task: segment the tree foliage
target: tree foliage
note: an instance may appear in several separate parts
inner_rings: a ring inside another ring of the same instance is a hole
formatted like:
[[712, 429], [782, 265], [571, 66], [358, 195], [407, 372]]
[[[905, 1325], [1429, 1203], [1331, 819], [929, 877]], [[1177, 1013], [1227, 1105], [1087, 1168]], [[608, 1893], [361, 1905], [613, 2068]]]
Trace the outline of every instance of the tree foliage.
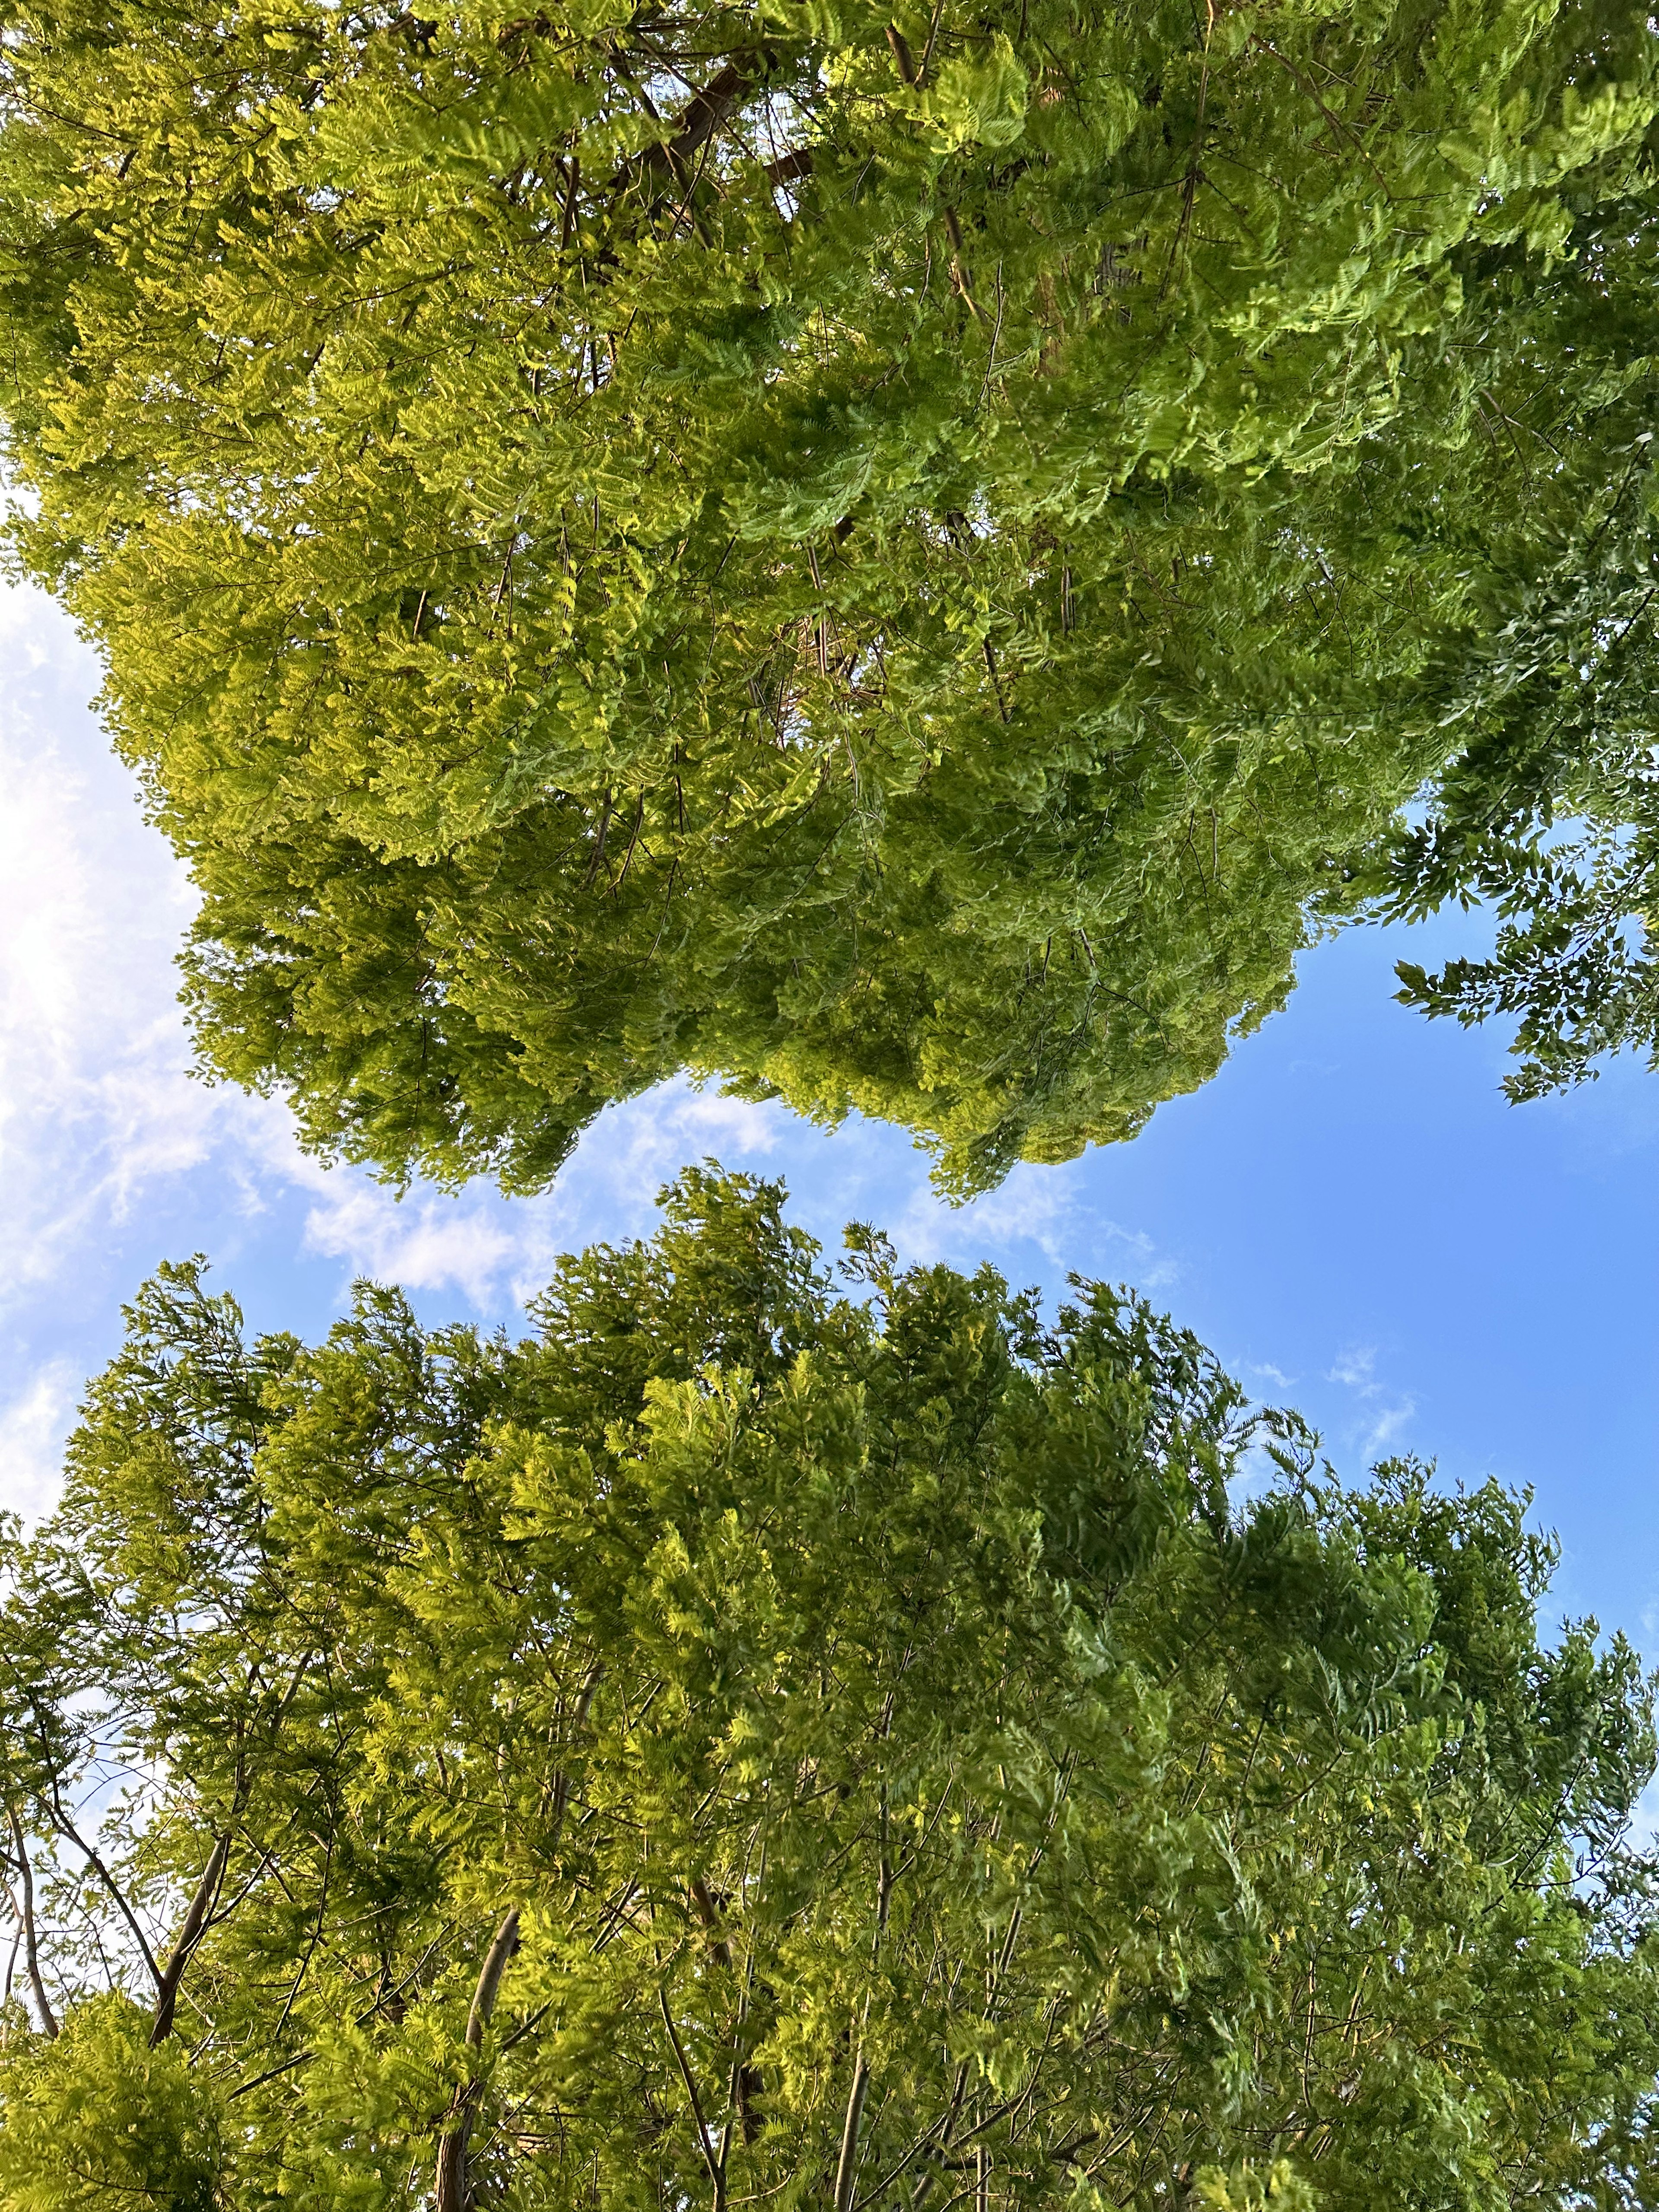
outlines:
[[[1657, 2059], [1652, 1878], [1626, 1838], [1655, 1753], [1648, 1692], [1627, 1647], [1575, 1626], [1546, 1648], [1534, 1626], [1553, 1555], [1496, 1486], [1453, 1498], [1406, 1465], [1345, 1493], [1289, 1416], [1262, 1424], [1201, 1347], [1134, 1302], [1084, 1282], [1052, 1328], [993, 1274], [897, 1269], [879, 1236], [850, 1237], [862, 1297], [838, 1296], [769, 1185], [690, 1173], [653, 1241], [564, 1261], [524, 1342], [421, 1328], [397, 1293], [368, 1288], [321, 1346], [244, 1334], [192, 1267], [164, 1269], [131, 1307], [125, 1346], [91, 1390], [57, 1518], [7, 1553], [1, 1784], [28, 2012], [13, 1997], [0, 2056], [0, 2203], [10, 2212], [76, 2212], [105, 2200], [203, 2211], [787, 2206], [1328, 2212], [1653, 2204], [1647, 2098]], [[1253, 1438], [1274, 1455], [1272, 1484], [1234, 1504]]]
[[1493, 641], [1468, 690], [1468, 738], [1438, 785], [1425, 822], [1394, 836], [1378, 875], [1383, 911], [1415, 916], [1451, 902], [1486, 905], [1497, 915], [1497, 944], [1486, 958], [1454, 957], [1437, 975], [1402, 963], [1402, 999], [1470, 1025], [1497, 1015], [1516, 1018], [1513, 1050], [1522, 1063], [1504, 1085], [1512, 1099], [1528, 1099], [1585, 1080], [1603, 1054], [1633, 1048], [1659, 1067], [1659, 963], [1654, 956], [1659, 860], [1659, 638], [1653, 616], [1659, 601], [1659, 489], [1650, 430], [1634, 434], [1575, 529], [1546, 542], [1539, 582]]
[[388, 1168], [538, 1183], [601, 1104], [682, 1066], [832, 1118], [855, 1106], [921, 1132], [954, 1190], [1132, 1130], [1285, 996], [1295, 951], [1358, 884], [1397, 807], [1461, 741], [1492, 647], [1547, 584], [1538, 548], [1571, 538], [1651, 405], [1653, 38], [1628, 0], [1398, 0], [1398, 5], [883, 6], [852, 0], [404, 13], [287, 0], [200, 9], [83, 0], [8, 0], [0, 60], [0, 202], [11, 466], [39, 502], [20, 542], [107, 651], [115, 731], [204, 894], [185, 969], [204, 1063], [294, 1096], [309, 1141]]

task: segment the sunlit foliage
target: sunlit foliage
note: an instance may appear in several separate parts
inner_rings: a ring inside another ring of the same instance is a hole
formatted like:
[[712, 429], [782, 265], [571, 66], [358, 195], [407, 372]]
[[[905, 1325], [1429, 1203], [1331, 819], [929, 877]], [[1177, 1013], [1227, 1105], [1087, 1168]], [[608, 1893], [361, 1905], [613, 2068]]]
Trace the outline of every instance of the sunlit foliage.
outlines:
[[898, 1271], [879, 1236], [851, 1237], [860, 1297], [838, 1296], [769, 1185], [690, 1174], [654, 1241], [563, 1261], [523, 1343], [420, 1328], [397, 1293], [368, 1289], [322, 1346], [243, 1335], [235, 1306], [178, 1267], [145, 1286], [71, 1444], [64, 1504], [31, 1543], [10, 1542], [0, 1644], [0, 1782], [18, 1951], [0, 2061], [0, 2205], [22, 2212], [135, 2203], [198, 2212], [792, 2207], [976, 2212], [1485, 2212], [1655, 2203], [1646, 2113], [1658, 2050], [1652, 1875], [1628, 1827], [1655, 1757], [1648, 1691], [1627, 1646], [1575, 1626], [1546, 1645], [1534, 1625], [1553, 1555], [1498, 1487], [1451, 1498], [1405, 1465], [1345, 1493], [1289, 1415], [1261, 1420], [1198, 1344], [1134, 1302], [1082, 1282], [1052, 1327], [989, 1272]]
[[0, 297], [12, 469], [39, 504], [19, 541], [106, 650], [113, 727], [204, 894], [185, 973], [204, 1063], [292, 1096], [309, 1142], [406, 1171], [543, 1182], [599, 1106], [684, 1066], [830, 1118], [854, 1107], [915, 1127], [957, 1192], [1134, 1129], [1285, 996], [1297, 948], [1364, 884], [1397, 808], [1468, 735], [1492, 647], [1585, 544], [1651, 409], [1653, 40], [1644, 9], [1606, 0], [1400, 0], [1399, 5], [870, 6], [866, 0], [415, 14], [274, 0], [221, 9], [9, 0], [0, 58]]

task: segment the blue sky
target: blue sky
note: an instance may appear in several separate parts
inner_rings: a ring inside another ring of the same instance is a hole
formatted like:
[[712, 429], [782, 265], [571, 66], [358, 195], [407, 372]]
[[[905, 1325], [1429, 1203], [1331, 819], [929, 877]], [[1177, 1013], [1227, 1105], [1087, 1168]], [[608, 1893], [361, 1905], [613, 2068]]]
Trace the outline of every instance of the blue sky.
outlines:
[[[1659, 1078], [1624, 1064], [1571, 1098], [1511, 1110], [1499, 1096], [1504, 1038], [1427, 1024], [1390, 999], [1406, 932], [1354, 931], [1305, 955], [1293, 1000], [1199, 1095], [1164, 1107], [1141, 1138], [1060, 1169], [1019, 1169], [999, 1194], [957, 1212], [933, 1199], [923, 1160], [899, 1133], [862, 1123], [824, 1133], [787, 1115], [675, 1085], [604, 1117], [550, 1194], [509, 1204], [485, 1188], [397, 1200], [366, 1176], [301, 1159], [280, 1108], [190, 1081], [170, 963], [191, 898], [89, 710], [99, 670], [46, 600], [0, 592], [0, 1503], [32, 1513], [48, 1502], [80, 1387], [118, 1340], [120, 1303], [161, 1258], [205, 1251], [256, 1325], [321, 1333], [359, 1272], [404, 1282], [425, 1317], [511, 1321], [558, 1250], [649, 1227], [654, 1189], [684, 1160], [706, 1155], [787, 1179], [797, 1218], [832, 1244], [850, 1215], [885, 1224], [907, 1256], [993, 1261], [1018, 1282], [1057, 1286], [1069, 1268], [1138, 1284], [1203, 1336], [1258, 1395], [1301, 1407], [1348, 1476], [1386, 1450], [1436, 1457], [1448, 1478], [1529, 1483], [1565, 1547], [1558, 1604], [1623, 1627], [1659, 1656]], [[1478, 940], [1478, 919], [1409, 933], [1415, 958]]]

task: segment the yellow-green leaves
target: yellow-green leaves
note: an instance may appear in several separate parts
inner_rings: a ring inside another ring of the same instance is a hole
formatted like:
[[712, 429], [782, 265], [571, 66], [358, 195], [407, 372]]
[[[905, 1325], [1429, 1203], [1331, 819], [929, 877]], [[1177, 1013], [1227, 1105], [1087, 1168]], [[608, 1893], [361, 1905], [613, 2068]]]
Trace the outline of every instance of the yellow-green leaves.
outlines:
[[1287, 2160], [1276, 2161], [1264, 2179], [1247, 2162], [1235, 2166], [1229, 2174], [1214, 2166], [1203, 2169], [1194, 2179], [1195, 2202], [1208, 2212], [1314, 2212], [1319, 2198], [1307, 2181], [1296, 2176]]
[[[396, 1292], [366, 1287], [323, 1345], [241, 1341], [234, 1309], [174, 1269], [135, 1301], [125, 1347], [92, 1392], [60, 1514], [8, 1562], [0, 1648], [0, 1841], [15, 1917], [27, 1859], [39, 1966], [62, 2036], [15, 2003], [0, 2025], [0, 2205], [72, 2212], [106, 2196], [174, 2212], [416, 2212], [442, 2191], [534, 2212], [649, 2212], [832, 2201], [837, 2175], [884, 2212], [972, 2196], [980, 2212], [1439, 2212], [1522, 2202], [1571, 2212], [1642, 2166], [1656, 2045], [1651, 1869], [1628, 1848], [1632, 1809], [1654, 1765], [1650, 1692], [1627, 1646], [1536, 1635], [1553, 1553], [1498, 1487], [1450, 1497], [1408, 1465], [1342, 1492], [1291, 1416], [1260, 1419], [1200, 1346], [1138, 1304], [1085, 1283], [1051, 1327], [989, 1272], [899, 1271], [873, 1231], [851, 1237], [870, 1305], [837, 1296], [772, 1187], [699, 1170], [672, 1188], [655, 1239], [564, 1260], [523, 1343], [422, 1328]], [[210, 1880], [161, 2033], [155, 1961], [183, 1942], [205, 1867]], [[1253, 1437], [1273, 1449], [1279, 1486], [1231, 1506]], [[148, 1540], [164, 1468], [195, 1544]]]
[[185, 988], [205, 1067], [292, 1097], [306, 1141], [404, 1172], [543, 1182], [602, 1104], [685, 1066], [830, 1118], [854, 1108], [915, 1128], [955, 1192], [1133, 1131], [1284, 999], [1309, 931], [1352, 895], [1401, 804], [1445, 761], [1491, 646], [1547, 581], [1535, 548], [1592, 499], [1644, 408], [1655, 50], [1644, 11], [1620, 0], [1135, 10], [693, 5], [639, 20], [607, 4], [519, 15], [239, 4], [210, 25], [116, 0], [19, 9], [0, 56], [0, 227], [10, 467], [40, 501], [17, 542], [105, 647], [112, 726], [204, 891]]
[[68, 2011], [62, 2035], [52, 2042], [29, 2039], [14, 2014], [0, 2051], [0, 2201], [9, 2212], [82, 2212], [106, 2201], [163, 2212], [222, 2212], [226, 2201], [219, 2191], [225, 2158], [218, 2101], [210, 2080], [191, 2071], [185, 2051], [171, 2041], [157, 2051], [147, 2048], [150, 2022], [143, 2008], [118, 1993], [89, 1997]]
[[1027, 70], [1006, 34], [998, 34], [985, 41], [981, 50], [957, 52], [937, 71], [936, 82], [920, 94], [916, 111], [942, 153], [954, 154], [970, 148], [1001, 149], [1016, 143], [1023, 133], [1030, 88]]

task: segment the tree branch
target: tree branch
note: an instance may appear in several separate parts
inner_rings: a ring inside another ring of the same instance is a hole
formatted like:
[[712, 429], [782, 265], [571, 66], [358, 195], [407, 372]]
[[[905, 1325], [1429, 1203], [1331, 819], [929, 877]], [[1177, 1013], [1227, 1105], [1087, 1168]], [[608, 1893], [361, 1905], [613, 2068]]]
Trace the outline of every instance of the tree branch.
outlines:
[[228, 1834], [218, 1837], [188, 1909], [180, 1931], [167, 1964], [159, 1975], [155, 2020], [149, 2040], [151, 2049], [157, 2047], [172, 2033], [179, 1989], [191, 1958], [200, 1940], [228, 1856], [229, 1841]]
[[[471, 2126], [484, 2081], [476, 2069], [452, 2103], [450, 2124], [440, 2134], [436, 2166], [434, 2212], [466, 2212], [471, 2198], [467, 2160]], [[520, 1947], [520, 1908], [514, 1905], [506, 1913], [483, 1960], [463, 2039], [467, 2050], [480, 2051], [495, 2008], [505, 1967]], [[579, 1697], [571, 1727], [572, 1738], [584, 1726], [604, 1670], [597, 1660], [590, 1668]], [[568, 1800], [568, 1765], [562, 1761], [554, 1790], [550, 1838], [556, 1840], [562, 1826]], [[549, 2008], [544, 2006], [508, 2039], [509, 2045], [528, 2033]]]
[[505, 1915], [483, 1961], [464, 2034], [466, 2046], [476, 2051], [480, 2048], [493, 2013], [505, 1966], [519, 1948], [520, 1910], [515, 1905]]
[[52, 1826], [81, 1852], [112, 1899], [137, 1943], [145, 1963], [159, 1990], [162, 1977], [148, 1940], [131, 1908], [94, 1848], [85, 1841], [57, 1802], [54, 1784], [54, 1802], [46, 1808]]
[[918, 71], [907, 40], [896, 26], [890, 24], [887, 27], [886, 37], [902, 83], [908, 88], [914, 88], [918, 82]]
[[695, 94], [678, 118], [675, 133], [667, 142], [647, 149], [641, 158], [647, 167], [666, 167], [683, 184], [689, 157], [699, 150], [773, 65], [775, 57], [767, 48], [732, 56], [709, 82]]
[[[440, 2135], [435, 2179], [435, 2212], [467, 2212], [470, 2192], [467, 2164], [468, 2139], [482, 2081], [476, 2072], [453, 2100], [451, 2123]], [[485, 1955], [477, 1983], [464, 2037], [465, 2046], [475, 2052], [481, 2049], [495, 2003], [506, 1966], [519, 1947], [520, 1910], [514, 1905], [506, 1914]]]
[[49, 2039], [56, 2039], [60, 2030], [46, 1990], [39, 1962], [32, 1872], [21, 1826], [15, 1808], [9, 1802], [7, 1809], [20, 1876], [21, 1919], [27, 1972], [40, 2014], [42, 2030]]
[[850, 2212], [856, 2169], [859, 2136], [870, 2076], [868, 2063], [861, 2050], [857, 2058], [845, 2117], [835, 2187], [834, 2212]]
[[723, 2212], [725, 2192], [723, 2174], [712, 2142], [700, 2098], [669, 2008], [665, 1989], [659, 1986], [659, 2006], [676, 2062], [690, 2100], [702, 2154], [714, 2185], [715, 2212]]

